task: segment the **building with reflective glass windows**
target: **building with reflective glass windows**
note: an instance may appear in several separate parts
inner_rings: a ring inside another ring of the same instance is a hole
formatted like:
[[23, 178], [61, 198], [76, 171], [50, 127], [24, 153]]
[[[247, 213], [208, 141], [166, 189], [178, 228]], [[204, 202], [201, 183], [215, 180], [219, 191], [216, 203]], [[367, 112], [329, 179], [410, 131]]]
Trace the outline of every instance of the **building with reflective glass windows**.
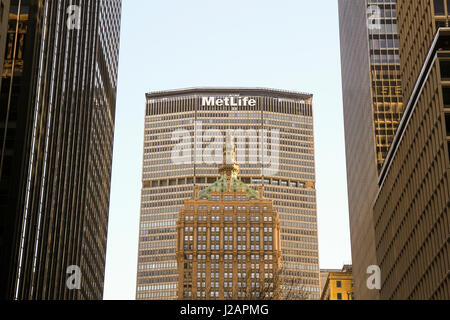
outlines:
[[[369, 8], [369, 28], [368, 28], [370, 64], [371, 82], [374, 122], [377, 163], [378, 170], [380, 170], [385, 159], [399, 123], [403, 110], [400, 64], [396, 7], [396, 1], [392, 0], [378, 1], [368, 0], [367, 4]], [[377, 16], [371, 18], [370, 13]]]
[[0, 293], [3, 299], [102, 299], [103, 290], [114, 129], [121, 8], [121, 0], [78, 1], [30, 0], [12, 0], [9, 11], [8, 34], [5, 55], [0, 101], [0, 141], [1, 149], [0, 182]]
[[377, 299], [377, 292], [368, 290], [366, 284], [367, 275], [366, 270], [371, 265], [376, 265], [375, 242], [372, 207], [377, 190], [377, 178], [386, 157], [400, 120], [403, 111], [396, 7], [396, 0], [373, 1], [339, 0], [339, 10], [343, 96], [346, 148], [350, 225], [352, 248], [353, 274], [355, 281], [355, 299]]
[[145, 132], [138, 268], [136, 298], [140, 300], [151, 299], [177, 299], [179, 278], [176, 253], [177, 221], [185, 200], [193, 197], [194, 184], [202, 189], [217, 181], [217, 165], [222, 162], [222, 144], [227, 132], [231, 131], [237, 146], [237, 160], [240, 166], [240, 178], [243, 183], [256, 188], [264, 185], [264, 197], [273, 200], [274, 209], [279, 213], [283, 271], [286, 277], [301, 279], [301, 283], [291, 290], [306, 291], [310, 299], [320, 299], [316, 201], [312, 95], [271, 89], [247, 88], [198, 88], [148, 93], [147, 98], [145, 124]]

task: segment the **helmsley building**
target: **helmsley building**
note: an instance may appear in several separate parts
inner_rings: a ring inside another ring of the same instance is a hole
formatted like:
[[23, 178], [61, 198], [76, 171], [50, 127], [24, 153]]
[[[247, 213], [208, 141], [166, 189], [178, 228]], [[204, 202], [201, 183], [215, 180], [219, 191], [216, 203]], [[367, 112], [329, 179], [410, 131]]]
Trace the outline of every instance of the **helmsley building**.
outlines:
[[280, 229], [281, 259], [283, 274], [288, 278], [301, 279], [301, 284], [292, 285], [290, 292], [297, 290], [307, 293], [310, 299], [320, 299], [315, 178], [315, 166], [312, 95], [271, 89], [249, 88], [197, 88], [147, 93], [143, 171], [143, 180], [136, 298], [140, 300], [151, 299], [178, 299], [179, 272], [177, 266], [177, 223], [180, 211], [185, 207], [184, 201], [193, 198], [194, 185], [201, 189], [217, 182], [217, 167], [223, 160], [222, 148], [227, 132], [232, 132], [237, 148], [237, 161], [240, 166], [240, 181], [256, 189], [264, 186], [264, 197], [273, 200], [273, 209], [279, 213]]
[[178, 299], [278, 299], [280, 290], [281, 253], [278, 214], [273, 208], [272, 201], [264, 198], [262, 185], [257, 191], [249, 187], [238, 178], [240, 168], [236, 160], [235, 146], [232, 137], [228, 134], [224, 149], [223, 164], [219, 166], [220, 179], [200, 192], [196, 185], [193, 199], [187, 200], [179, 216], [177, 226], [177, 259], [179, 275], [178, 288]]

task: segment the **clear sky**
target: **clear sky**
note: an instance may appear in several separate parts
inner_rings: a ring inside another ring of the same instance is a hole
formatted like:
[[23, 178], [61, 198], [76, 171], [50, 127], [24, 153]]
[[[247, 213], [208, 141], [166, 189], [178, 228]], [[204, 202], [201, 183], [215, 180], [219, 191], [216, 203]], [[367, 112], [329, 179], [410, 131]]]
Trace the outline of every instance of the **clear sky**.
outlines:
[[118, 97], [117, 104], [112, 184], [104, 299], [135, 299], [137, 258], [145, 105], [145, 93], [149, 91], [205, 86], [265, 87], [314, 93], [316, 159], [320, 268], [341, 268], [343, 264], [351, 262], [346, 176], [344, 135], [341, 90], [338, 12], [336, 0], [315, 1], [303, 0], [154, 0], [147, 1], [123, 0]]

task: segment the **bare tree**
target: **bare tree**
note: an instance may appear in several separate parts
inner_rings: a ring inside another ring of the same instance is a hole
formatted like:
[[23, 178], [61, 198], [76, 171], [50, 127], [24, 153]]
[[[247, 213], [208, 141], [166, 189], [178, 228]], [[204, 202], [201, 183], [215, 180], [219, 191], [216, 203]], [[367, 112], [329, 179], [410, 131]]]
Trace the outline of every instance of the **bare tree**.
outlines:
[[[225, 292], [230, 294], [232, 297], [224, 295], [224, 299], [253, 300], [310, 300], [310, 295], [305, 289], [303, 279], [293, 275], [288, 270], [281, 268], [265, 272], [268, 276], [262, 282], [260, 278], [256, 277], [256, 274], [260, 274], [259, 270], [256, 272], [252, 272], [248, 268], [246, 273], [242, 273], [238, 274], [241, 276], [238, 280], [238, 284], [233, 287], [225, 287]], [[199, 297], [190, 296], [183, 299], [200, 299], [202, 300], [217, 299], [216, 292], [221, 291], [219, 288], [213, 288], [210, 282], [204, 290], [205, 296]], [[251, 277], [253, 273], [255, 277]], [[213, 296], [210, 295], [214, 292]]]
[[280, 272], [280, 300], [309, 300], [310, 296], [306, 290], [303, 282], [302, 278], [295, 276], [289, 275], [289, 273], [282, 269]]
[[[305, 289], [304, 284], [301, 278], [289, 275], [289, 274], [285, 269], [281, 268], [276, 272], [272, 273], [270, 278], [266, 278], [262, 283], [259, 279], [251, 278], [249, 273], [245, 278], [246, 287], [240, 290], [243, 294], [237, 299], [244, 300], [309, 300], [310, 296]], [[235, 296], [239, 296], [236, 293]]]

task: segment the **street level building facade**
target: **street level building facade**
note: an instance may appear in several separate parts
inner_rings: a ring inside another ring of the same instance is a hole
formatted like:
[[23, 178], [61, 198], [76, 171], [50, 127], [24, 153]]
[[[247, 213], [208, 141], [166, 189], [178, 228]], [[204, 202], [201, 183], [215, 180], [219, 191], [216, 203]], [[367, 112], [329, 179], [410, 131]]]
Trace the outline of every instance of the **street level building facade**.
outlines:
[[360, 299], [378, 299], [377, 290], [369, 290], [366, 285], [368, 267], [376, 264], [375, 241], [373, 218], [373, 200], [376, 196], [378, 174], [382, 167], [400, 121], [403, 110], [396, 5], [396, 0], [377, 1], [339, 0], [339, 11], [344, 114], [350, 223], [353, 268], [356, 296]]
[[321, 300], [354, 300], [353, 282], [352, 271], [352, 265], [346, 265], [340, 270], [327, 272], [327, 276], [324, 285], [323, 291], [321, 295]]
[[12, 0], [9, 11], [8, 31], [3, 72], [0, 99], [0, 139], [1, 151], [0, 174], [0, 294], [3, 299], [102, 299], [103, 291], [113, 145], [121, 8], [121, 0], [77, 1]]
[[291, 286], [290, 291], [307, 292], [309, 299], [320, 299], [315, 179], [312, 95], [271, 89], [245, 88], [195, 88], [151, 93], [147, 94], [140, 233], [136, 298], [140, 300], [151, 299], [178, 299], [179, 272], [176, 258], [177, 226], [180, 211], [185, 207], [184, 201], [193, 198], [194, 184], [203, 189], [217, 181], [217, 166], [222, 163], [222, 148], [226, 133], [231, 131], [237, 147], [237, 159], [240, 166], [240, 181], [256, 189], [264, 185], [264, 196], [273, 201], [273, 208], [279, 213], [283, 272], [287, 278], [301, 279], [302, 283]]
[[213, 299], [278, 299], [281, 285], [279, 275], [281, 264], [280, 227], [277, 213], [273, 208], [272, 201], [264, 198], [262, 186], [257, 191], [249, 187], [238, 178], [239, 166], [236, 161], [235, 147], [230, 135], [227, 139], [224, 149], [224, 162], [219, 168], [220, 178], [201, 192], [196, 185], [193, 199], [187, 200], [179, 216], [177, 226], [177, 258], [179, 279], [178, 299], [208, 300]]
[[381, 272], [381, 286], [380, 295], [382, 299], [437, 300], [450, 300], [450, 258], [449, 254], [450, 232], [449, 214], [450, 202], [450, 31], [449, 25], [450, 13], [450, 2], [442, 0], [423, 0], [413, 1], [399, 0], [397, 4], [399, 26], [401, 69], [405, 106], [405, 112], [379, 178], [379, 190], [374, 202], [374, 219], [377, 258]]

